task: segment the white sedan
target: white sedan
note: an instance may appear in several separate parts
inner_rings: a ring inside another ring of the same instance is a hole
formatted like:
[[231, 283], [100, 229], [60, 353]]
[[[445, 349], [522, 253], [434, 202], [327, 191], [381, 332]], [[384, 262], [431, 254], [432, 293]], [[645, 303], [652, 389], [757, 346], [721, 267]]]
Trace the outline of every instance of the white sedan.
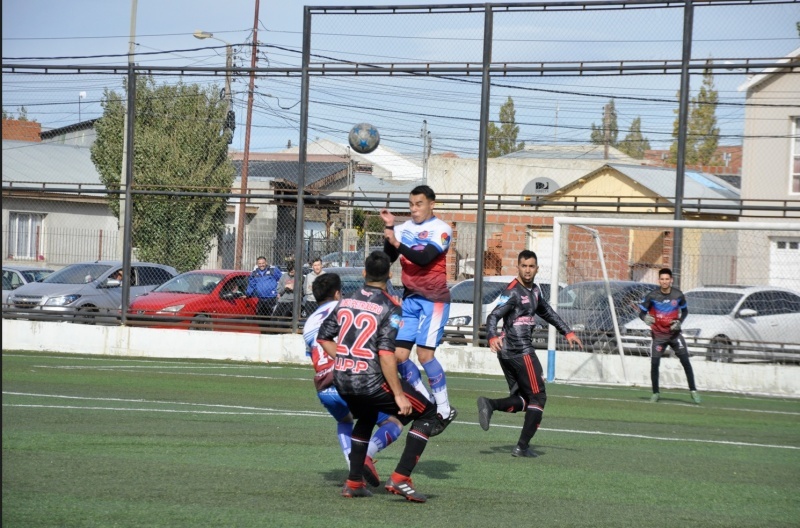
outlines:
[[[707, 360], [726, 362], [737, 360], [792, 362], [800, 362], [800, 293], [785, 288], [758, 286], [707, 286], [685, 292], [689, 313], [682, 325], [682, 331], [691, 353], [706, 356]], [[651, 341], [648, 327], [638, 317], [624, 326], [623, 347], [629, 352], [649, 350]]]

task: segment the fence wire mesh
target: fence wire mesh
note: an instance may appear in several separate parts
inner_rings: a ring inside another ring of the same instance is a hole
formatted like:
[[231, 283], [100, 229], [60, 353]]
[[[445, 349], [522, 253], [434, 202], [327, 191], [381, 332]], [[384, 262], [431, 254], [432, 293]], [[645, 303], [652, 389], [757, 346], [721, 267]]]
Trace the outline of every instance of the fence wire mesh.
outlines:
[[[313, 22], [306, 64], [300, 49], [281, 49], [262, 42], [256, 46], [260, 55], [281, 54], [283, 67], [241, 68], [248, 50], [244, 44], [227, 45], [231, 67], [179, 67], [87, 68], [3, 63], [3, 109], [25, 109], [32, 119], [3, 119], [3, 226], [4, 302], [18, 283], [5, 268], [57, 269], [84, 262], [152, 262], [183, 272], [196, 270], [251, 274], [263, 256], [268, 268], [305, 277], [318, 257], [324, 267], [354, 267], [383, 242], [379, 210], [387, 208], [403, 219], [408, 218], [408, 192], [419, 184], [429, 184], [437, 193], [437, 215], [452, 225], [454, 235], [447, 263], [448, 281], [515, 274], [515, 253], [524, 248], [538, 252], [543, 275], [550, 267], [553, 215], [599, 214], [671, 217], [680, 199], [682, 216], [706, 220], [793, 219], [800, 217], [798, 151], [797, 54], [787, 53], [797, 37], [769, 26], [798, 4], [787, 2], [695, 2], [691, 40], [684, 40], [685, 5], [632, 2], [431, 6], [427, 8], [307, 8]], [[378, 128], [382, 141], [373, 153], [360, 153], [346, 144], [349, 129], [361, 121]], [[227, 319], [250, 320], [258, 307], [231, 298], [224, 286], [236, 276], [217, 274], [215, 298], [228, 303]], [[682, 100], [688, 105], [684, 187], [677, 190], [677, 111]], [[309, 309], [304, 300], [265, 326], [285, 329], [297, 323]], [[765, 71], [779, 71], [778, 90], [742, 89]], [[686, 254], [683, 273], [708, 264]], [[132, 152], [125, 152], [126, 118], [132, 119]], [[688, 74], [690, 93], [680, 94], [682, 67]], [[131, 109], [126, 98], [131, 81], [137, 88]], [[118, 303], [112, 307], [128, 316], [137, 312]], [[481, 112], [489, 111], [483, 146]], [[127, 155], [132, 156], [132, 179], [126, 182]], [[401, 287], [399, 266], [394, 265], [393, 284]], [[692, 46], [688, 61], [680, 60], [687, 41]], [[184, 323], [203, 311], [192, 307]], [[796, 234], [783, 240], [791, 248]]]

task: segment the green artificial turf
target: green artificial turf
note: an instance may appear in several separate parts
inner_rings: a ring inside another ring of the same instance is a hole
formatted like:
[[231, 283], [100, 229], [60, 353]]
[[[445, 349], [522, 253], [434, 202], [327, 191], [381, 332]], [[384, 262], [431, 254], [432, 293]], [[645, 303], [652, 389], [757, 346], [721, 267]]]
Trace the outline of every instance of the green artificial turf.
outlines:
[[[488, 433], [478, 427], [475, 400], [480, 395], [499, 397], [507, 391], [501, 377], [447, 374], [451, 401], [460, 411], [457, 420], [441, 435], [431, 440], [413, 476], [416, 487], [430, 498], [426, 504], [411, 504], [378, 488], [370, 499], [344, 499], [339, 494], [347, 469], [335, 435], [335, 421], [323, 410], [314, 392], [311, 367], [202, 361], [94, 357], [3, 351], [3, 527], [88, 526], [313, 526], [479, 527], [529, 526], [688, 527], [797, 526], [800, 514], [800, 404], [797, 400], [703, 393], [703, 405], [692, 405], [688, 391], [666, 391], [661, 402], [650, 404], [648, 390], [549, 384], [545, 419], [532, 444], [540, 456], [533, 460], [511, 458], [523, 415], [495, 413]], [[398, 443], [378, 454], [377, 467], [383, 478], [389, 477], [402, 451], [405, 433]]]

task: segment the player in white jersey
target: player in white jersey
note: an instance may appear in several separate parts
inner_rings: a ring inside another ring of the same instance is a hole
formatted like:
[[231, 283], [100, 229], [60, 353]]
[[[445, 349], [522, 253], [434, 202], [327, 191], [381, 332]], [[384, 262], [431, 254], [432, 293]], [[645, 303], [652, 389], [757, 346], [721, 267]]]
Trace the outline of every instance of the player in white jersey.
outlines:
[[409, 358], [411, 349], [416, 345], [417, 356], [427, 375], [433, 398], [437, 406], [439, 421], [433, 428], [432, 435], [440, 434], [455, 418], [458, 412], [449, 403], [445, 374], [441, 365], [435, 357], [435, 350], [443, 335], [444, 327], [449, 316], [450, 298], [446, 272], [446, 256], [452, 237], [451, 226], [434, 215], [435, 193], [428, 185], [420, 185], [411, 190], [409, 197], [409, 206], [411, 219], [400, 225], [395, 225], [395, 216], [385, 208], [380, 214], [385, 224], [385, 239], [384, 250], [393, 261], [400, 257], [402, 269], [402, 281], [405, 288], [403, 298], [403, 326], [398, 333], [395, 353], [398, 359], [398, 372], [423, 395], [427, 392], [421, 378], [419, 369]]
[[[313, 293], [319, 305], [318, 309], [311, 314], [304, 325], [303, 337], [306, 344], [306, 354], [310, 356], [315, 369], [314, 383], [321, 403], [337, 421], [337, 435], [340, 446], [348, 464], [352, 445], [351, 438], [354, 426], [353, 417], [347, 404], [339, 394], [333, 383], [333, 372], [334, 362], [317, 342], [317, 334], [322, 323], [333, 310], [341, 298], [341, 279], [335, 272], [318, 275], [312, 286]], [[396, 440], [402, 432], [402, 425], [397, 418], [383, 413], [379, 413], [378, 420], [379, 427], [371, 437], [364, 466], [364, 479], [373, 486], [378, 486], [381, 482], [374, 465], [373, 459], [376, 454]]]

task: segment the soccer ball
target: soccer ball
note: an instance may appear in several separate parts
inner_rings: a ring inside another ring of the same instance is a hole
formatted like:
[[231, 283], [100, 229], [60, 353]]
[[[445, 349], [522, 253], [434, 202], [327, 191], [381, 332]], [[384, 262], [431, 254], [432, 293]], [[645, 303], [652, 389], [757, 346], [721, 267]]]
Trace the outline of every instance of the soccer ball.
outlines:
[[352, 128], [349, 134], [349, 144], [357, 153], [366, 154], [372, 152], [378, 147], [380, 140], [380, 136], [378, 130], [370, 124], [366, 123], [359, 123]]

